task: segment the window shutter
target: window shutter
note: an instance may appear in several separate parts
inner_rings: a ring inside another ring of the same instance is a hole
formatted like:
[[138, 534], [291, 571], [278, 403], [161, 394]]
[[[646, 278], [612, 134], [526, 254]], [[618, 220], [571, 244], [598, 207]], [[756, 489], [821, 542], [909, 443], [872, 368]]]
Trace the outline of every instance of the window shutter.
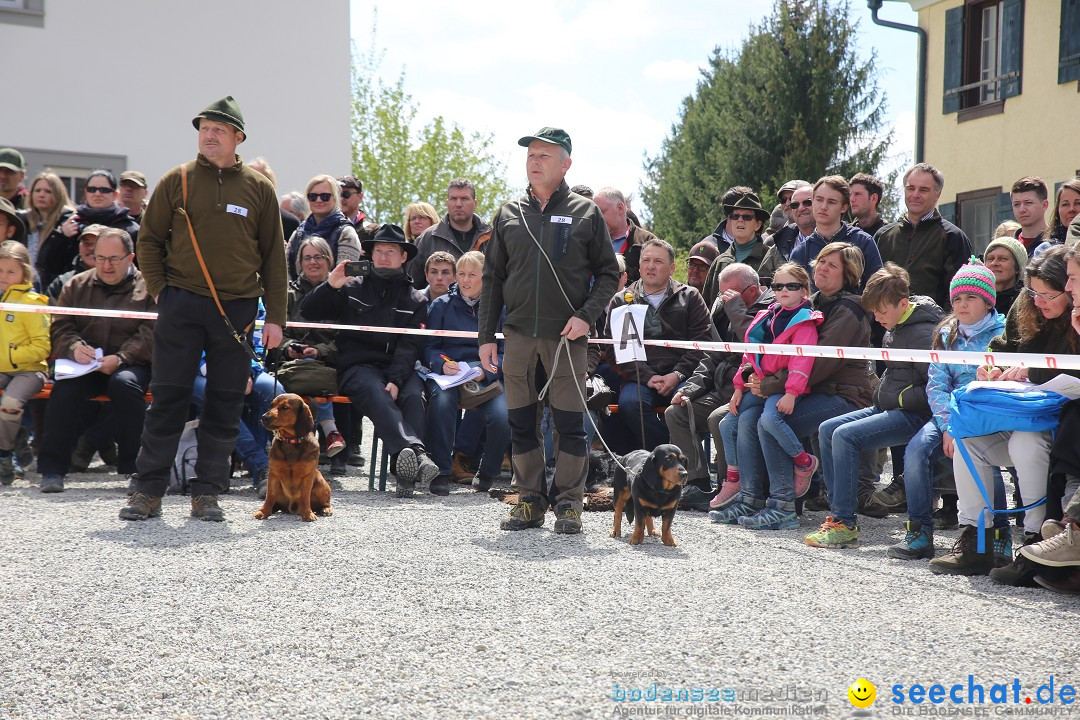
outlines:
[[996, 206], [996, 219], [995, 223], [999, 224], [1008, 220], [1014, 220], [1011, 201], [1011, 192], [1003, 192], [998, 195]]
[[1059, 67], [1058, 84], [1080, 80], [1080, 0], [1062, 0], [1061, 7], [1059, 54]]
[[[1023, 0], [1004, 0], [1002, 4], [1002, 53], [1000, 71], [1002, 75], [1014, 72], [1022, 73], [1023, 40], [1023, 22], [1024, 4]], [[1022, 74], [1002, 82], [1002, 98], [1006, 99], [1021, 94], [1022, 82]]]
[[[946, 93], [963, 85], [964, 6], [960, 6], [946, 11], [944, 58], [944, 89]], [[943, 101], [943, 114], [959, 112], [960, 106], [960, 93], [945, 94]]]

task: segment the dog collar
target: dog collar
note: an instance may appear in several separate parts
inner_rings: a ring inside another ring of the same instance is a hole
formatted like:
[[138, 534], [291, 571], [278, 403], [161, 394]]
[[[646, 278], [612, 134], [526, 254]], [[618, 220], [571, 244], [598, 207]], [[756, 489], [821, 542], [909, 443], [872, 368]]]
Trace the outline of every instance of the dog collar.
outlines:
[[306, 437], [299, 437], [289, 438], [279, 437], [278, 439], [284, 443], [293, 444], [299, 444], [306, 441]]

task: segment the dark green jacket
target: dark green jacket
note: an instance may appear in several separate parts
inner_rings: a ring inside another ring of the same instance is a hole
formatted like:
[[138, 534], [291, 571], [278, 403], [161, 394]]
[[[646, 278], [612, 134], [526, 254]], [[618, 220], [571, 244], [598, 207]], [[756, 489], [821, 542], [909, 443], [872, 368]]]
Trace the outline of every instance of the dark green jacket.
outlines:
[[[493, 343], [502, 307], [506, 308], [505, 326], [531, 337], [557, 339], [571, 316], [576, 316], [592, 326], [616, 291], [618, 280], [617, 264], [605, 221], [598, 207], [590, 200], [571, 192], [564, 180], [543, 210], [531, 193], [500, 208], [493, 219], [493, 231], [487, 247], [478, 330], [480, 344]], [[552, 264], [539, 252], [538, 242]]]
[[949, 286], [954, 275], [972, 254], [972, 247], [965, 233], [959, 228], [941, 217], [935, 209], [932, 216], [914, 226], [906, 214], [896, 221], [882, 228], [875, 237], [883, 264], [890, 261], [907, 270], [910, 277], [910, 294], [930, 296], [940, 307], [950, 307]]
[[[220, 170], [200, 154], [197, 160], [187, 163], [188, 183], [187, 212], [191, 220], [201, 252], [219, 296], [223, 300], [263, 297], [267, 322], [284, 326], [287, 315], [287, 294], [288, 278], [281, 218], [274, 187], [265, 177], [244, 165], [238, 155], [234, 165]], [[183, 205], [180, 167], [166, 173], [159, 182], [142, 217], [137, 246], [138, 263], [150, 294], [156, 297], [167, 284], [206, 296], [211, 294], [189, 238], [188, 226], [180, 209]]]

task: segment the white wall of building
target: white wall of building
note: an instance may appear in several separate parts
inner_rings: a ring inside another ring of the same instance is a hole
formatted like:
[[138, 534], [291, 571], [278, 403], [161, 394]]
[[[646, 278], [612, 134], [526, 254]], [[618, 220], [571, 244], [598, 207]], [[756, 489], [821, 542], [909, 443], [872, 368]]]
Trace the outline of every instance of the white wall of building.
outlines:
[[[152, 186], [166, 170], [195, 156], [197, 134], [189, 121], [208, 104], [226, 95], [234, 95], [244, 116], [249, 138], [237, 150], [246, 161], [264, 155], [279, 177], [279, 194], [304, 187], [311, 176], [323, 172], [337, 176], [350, 172], [350, 62], [349, 7], [348, 0], [321, 0], [316, 3], [250, 0], [44, 0], [44, 28], [0, 23], [0, 66], [4, 67], [10, 94], [0, 115], [0, 145], [47, 152], [110, 156], [125, 169], [143, 170]], [[40, 167], [28, 167], [28, 181]]]

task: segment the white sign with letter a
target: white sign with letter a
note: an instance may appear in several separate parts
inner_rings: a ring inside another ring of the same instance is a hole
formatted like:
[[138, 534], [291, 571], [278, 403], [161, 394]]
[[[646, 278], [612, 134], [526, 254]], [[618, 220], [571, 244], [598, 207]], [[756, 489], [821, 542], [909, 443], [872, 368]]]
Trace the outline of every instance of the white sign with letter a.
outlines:
[[610, 318], [612, 337], [614, 341], [614, 350], [617, 363], [622, 363], [647, 360], [643, 338], [647, 306], [640, 304], [618, 306], [612, 310]]

